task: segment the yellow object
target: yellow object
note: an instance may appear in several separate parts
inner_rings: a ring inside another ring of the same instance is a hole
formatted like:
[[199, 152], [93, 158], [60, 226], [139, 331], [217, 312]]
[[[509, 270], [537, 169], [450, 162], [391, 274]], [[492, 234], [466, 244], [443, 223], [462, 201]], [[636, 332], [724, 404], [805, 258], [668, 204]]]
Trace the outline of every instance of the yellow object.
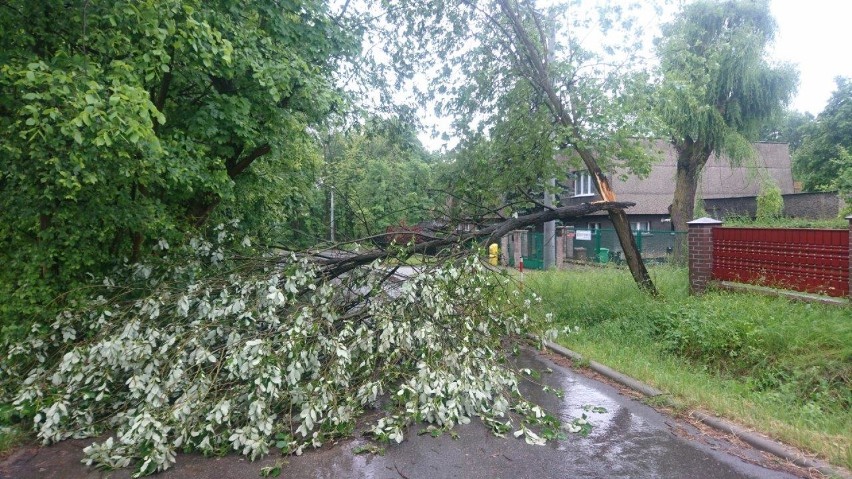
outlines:
[[489, 247], [489, 263], [494, 266], [498, 266], [498, 257], [499, 247], [496, 243], [492, 243]]

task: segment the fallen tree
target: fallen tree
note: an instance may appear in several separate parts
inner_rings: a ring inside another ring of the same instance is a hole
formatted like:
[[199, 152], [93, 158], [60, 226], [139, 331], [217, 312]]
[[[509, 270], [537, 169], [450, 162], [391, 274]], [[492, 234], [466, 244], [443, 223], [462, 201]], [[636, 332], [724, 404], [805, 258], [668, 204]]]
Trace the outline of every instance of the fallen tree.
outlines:
[[627, 204], [599, 203], [560, 208], [511, 219], [470, 234], [448, 235], [413, 247], [342, 256], [272, 252], [260, 256], [248, 254], [248, 246], [221, 224], [209, 240], [196, 239], [176, 249], [161, 241], [159, 259], [148, 264], [131, 264], [104, 279], [91, 300], [57, 316], [52, 324], [36, 325], [26, 340], [4, 345], [0, 370], [0, 390], [46, 445], [72, 437], [106, 437], [85, 448], [85, 463], [108, 469], [133, 466], [139, 476], [163, 470], [175, 463], [177, 450], [223, 455], [232, 449], [253, 459], [275, 450], [296, 454], [353, 432], [359, 417], [368, 409], [386, 411], [368, 430], [379, 440], [402, 442], [407, 426], [421, 420], [446, 429], [477, 416], [498, 435], [511, 431], [536, 445], [558, 433], [559, 422], [520, 395], [517, 376], [505, 360], [504, 340], [546, 333], [547, 324], [533, 320], [526, 312], [534, 295], [517, 290], [507, 274], [486, 267], [477, 257], [459, 249], [387, 285], [396, 264], [384, 260], [407, 257], [419, 248], [449, 246], [479, 239], [489, 242], [514, 229], [554, 219], [566, 219]]
[[[404, 245], [408, 254], [421, 253], [427, 253], [456, 244], [462, 244], [472, 240], [479, 240], [483, 246], [499, 241], [504, 236], [515, 230], [556, 220], [569, 220], [600, 211], [615, 211], [624, 209], [636, 205], [631, 202], [594, 202], [555, 208], [513, 218], [507, 218], [502, 221], [474, 231], [461, 234], [451, 233], [438, 237], [430, 237], [423, 233], [417, 233], [417, 236], [426, 240], [413, 242], [408, 245]], [[394, 255], [398, 255], [400, 250], [384, 248], [344, 257], [324, 255], [322, 252], [314, 253], [315, 257], [326, 264], [326, 271], [328, 275], [334, 277], [359, 266]]]

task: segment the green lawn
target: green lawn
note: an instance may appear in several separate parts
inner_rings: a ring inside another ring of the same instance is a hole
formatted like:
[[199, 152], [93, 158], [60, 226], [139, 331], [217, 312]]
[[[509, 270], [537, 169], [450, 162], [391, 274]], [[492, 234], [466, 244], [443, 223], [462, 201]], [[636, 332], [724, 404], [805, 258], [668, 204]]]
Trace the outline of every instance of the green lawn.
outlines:
[[700, 297], [688, 296], [686, 269], [660, 267], [650, 270], [662, 297], [653, 298], [638, 291], [627, 270], [612, 268], [582, 268], [557, 272], [534, 272], [526, 275], [526, 287], [544, 297], [535, 313], [553, 312], [553, 319], [564, 332], [557, 341], [571, 349], [670, 393], [674, 401], [686, 408], [700, 408], [750, 426], [777, 439], [814, 452], [836, 464], [852, 469], [852, 307], [827, 306], [741, 293], [712, 292]]

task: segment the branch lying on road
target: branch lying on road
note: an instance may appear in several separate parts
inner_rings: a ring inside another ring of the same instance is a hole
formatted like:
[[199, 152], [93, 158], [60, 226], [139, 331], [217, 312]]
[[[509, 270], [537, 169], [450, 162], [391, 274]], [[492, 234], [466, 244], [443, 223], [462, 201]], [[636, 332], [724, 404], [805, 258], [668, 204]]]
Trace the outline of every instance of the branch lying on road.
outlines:
[[[562, 207], [509, 219], [472, 232], [461, 234], [451, 234], [444, 237], [431, 239], [415, 244], [408, 250], [410, 254], [420, 253], [425, 254], [451, 245], [463, 243], [472, 239], [485, 239], [480, 241], [485, 245], [496, 242], [511, 231], [555, 220], [568, 220], [583, 216], [600, 211], [609, 211], [615, 209], [623, 209], [636, 205], [631, 202], [596, 202]], [[386, 258], [395, 254], [387, 250], [379, 249], [349, 256], [314, 256], [326, 265], [326, 274], [331, 277], [339, 276], [361, 265], [368, 264], [378, 259]], [[426, 235], [417, 234], [422, 237]]]

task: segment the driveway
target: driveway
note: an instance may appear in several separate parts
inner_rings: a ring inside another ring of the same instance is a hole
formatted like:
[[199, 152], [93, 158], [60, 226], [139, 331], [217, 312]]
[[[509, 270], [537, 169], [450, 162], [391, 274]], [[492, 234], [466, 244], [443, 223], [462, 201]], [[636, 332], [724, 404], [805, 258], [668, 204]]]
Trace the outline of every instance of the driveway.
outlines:
[[[179, 454], [177, 466], [155, 477], [166, 479], [258, 478], [262, 467], [282, 463], [280, 478], [348, 478], [429, 479], [452, 478], [480, 479], [517, 478], [800, 478], [807, 472], [788, 468], [794, 474], [759, 466], [771, 462], [766, 456], [741, 444], [703, 432], [687, 422], [664, 415], [635, 399], [621, 394], [618, 389], [557, 364], [552, 358], [537, 352], [524, 351], [518, 360], [519, 366], [545, 370], [540, 381], [565, 391], [562, 400], [528, 384], [523, 387], [532, 399], [567, 422], [586, 414], [594, 428], [586, 438], [571, 433], [566, 440], [550, 442], [544, 446], [531, 446], [520, 439], [495, 437], [477, 420], [455, 429], [458, 437], [445, 433], [438, 437], [410, 432], [401, 444], [384, 445], [384, 454], [358, 454], [352, 451], [372, 443], [361, 437], [349, 439], [297, 457], [270, 456], [253, 463], [239, 456], [208, 458], [193, 454]], [[26, 479], [129, 478], [129, 471], [99, 472], [81, 465], [82, 451], [92, 440], [70, 440], [49, 447], [20, 449], [0, 466], [0, 477]]]

